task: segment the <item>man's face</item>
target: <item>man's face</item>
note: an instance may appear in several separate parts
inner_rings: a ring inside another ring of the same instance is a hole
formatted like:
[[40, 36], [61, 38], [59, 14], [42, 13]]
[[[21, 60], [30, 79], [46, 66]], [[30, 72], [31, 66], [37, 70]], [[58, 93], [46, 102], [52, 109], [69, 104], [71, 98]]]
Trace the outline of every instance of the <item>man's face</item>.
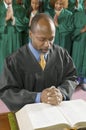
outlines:
[[31, 7], [34, 9], [32, 10], [37, 10], [39, 7], [39, 0], [31, 0]]
[[33, 47], [38, 50], [42, 52], [43, 53], [49, 52], [48, 51], [51, 47], [53, 43], [55, 35], [55, 29], [54, 25], [54, 24], [50, 26], [52, 27], [48, 27], [47, 25], [40, 26], [42, 25], [37, 25], [36, 30], [35, 32], [31, 32], [30, 30], [30, 39], [31, 37]]
[[12, 2], [12, 0], [4, 0], [6, 4], [11, 4]]

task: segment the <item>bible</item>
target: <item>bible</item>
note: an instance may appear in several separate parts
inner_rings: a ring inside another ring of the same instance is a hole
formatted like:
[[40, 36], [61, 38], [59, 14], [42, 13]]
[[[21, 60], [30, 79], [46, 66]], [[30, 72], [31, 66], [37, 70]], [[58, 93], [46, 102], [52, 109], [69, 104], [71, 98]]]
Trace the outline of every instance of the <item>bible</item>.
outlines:
[[[23, 107], [18, 111], [14, 114], [14, 116], [16, 119], [16, 123], [12, 123], [15, 124], [19, 127], [13, 127], [16, 129], [9, 129], [12, 130], [72, 130], [86, 130], [86, 103], [85, 101], [81, 99], [76, 99], [78, 100], [63, 101], [60, 105], [54, 106], [49, 104], [41, 103], [28, 104]], [[6, 129], [2, 129], [0, 130], [4, 130]]]

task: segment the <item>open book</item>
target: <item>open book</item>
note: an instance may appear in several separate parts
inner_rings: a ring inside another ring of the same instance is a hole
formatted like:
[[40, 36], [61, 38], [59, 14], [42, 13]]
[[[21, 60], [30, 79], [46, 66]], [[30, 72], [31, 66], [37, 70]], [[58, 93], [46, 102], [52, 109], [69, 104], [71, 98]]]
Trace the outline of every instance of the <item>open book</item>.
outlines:
[[[79, 130], [86, 130], [86, 102], [80, 99], [76, 99], [78, 100], [63, 101], [60, 105], [56, 106], [53, 106], [48, 104], [42, 103], [28, 104], [26, 105], [17, 112], [16, 111], [15, 116], [17, 121], [18, 127], [15, 127], [15, 129], [10, 129], [13, 130], [45, 130], [69, 130], [73, 128], [75, 128], [75, 130], [81, 128], [83, 128]], [[6, 130], [4, 129], [0, 129], [1, 130]], [[13, 124], [15, 124], [14, 122]]]

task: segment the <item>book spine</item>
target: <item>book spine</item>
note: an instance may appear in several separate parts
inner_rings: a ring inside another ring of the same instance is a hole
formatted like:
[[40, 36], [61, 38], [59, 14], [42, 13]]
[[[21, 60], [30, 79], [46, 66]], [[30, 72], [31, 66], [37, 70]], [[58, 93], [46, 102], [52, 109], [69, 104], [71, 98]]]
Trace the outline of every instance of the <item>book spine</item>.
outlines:
[[11, 130], [19, 130], [17, 122], [15, 115], [15, 114], [10, 112], [9, 114], [8, 112], [8, 117]]

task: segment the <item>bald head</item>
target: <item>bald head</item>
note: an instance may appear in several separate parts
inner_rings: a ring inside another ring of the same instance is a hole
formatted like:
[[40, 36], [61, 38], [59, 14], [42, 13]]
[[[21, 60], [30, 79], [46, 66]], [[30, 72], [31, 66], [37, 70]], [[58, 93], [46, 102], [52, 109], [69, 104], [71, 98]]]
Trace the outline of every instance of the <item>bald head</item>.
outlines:
[[47, 14], [41, 13], [39, 14], [37, 14], [32, 20], [31, 24], [31, 28], [30, 28], [32, 32], [36, 32], [40, 31], [40, 30], [44, 32], [44, 31], [48, 31], [48, 33], [52, 31], [55, 31], [55, 26], [53, 21], [51, 17], [50, 18]]
[[47, 53], [49, 49], [50, 49], [53, 44], [55, 36], [55, 26], [53, 21], [52, 18], [45, 14], [41, 13], [39, 14], [38, 14], [32, 19], [31, 24], [31, 30], [29, 31], [29, 35], [31, 40], [32, 46], [37, 50], [43, 53]]

